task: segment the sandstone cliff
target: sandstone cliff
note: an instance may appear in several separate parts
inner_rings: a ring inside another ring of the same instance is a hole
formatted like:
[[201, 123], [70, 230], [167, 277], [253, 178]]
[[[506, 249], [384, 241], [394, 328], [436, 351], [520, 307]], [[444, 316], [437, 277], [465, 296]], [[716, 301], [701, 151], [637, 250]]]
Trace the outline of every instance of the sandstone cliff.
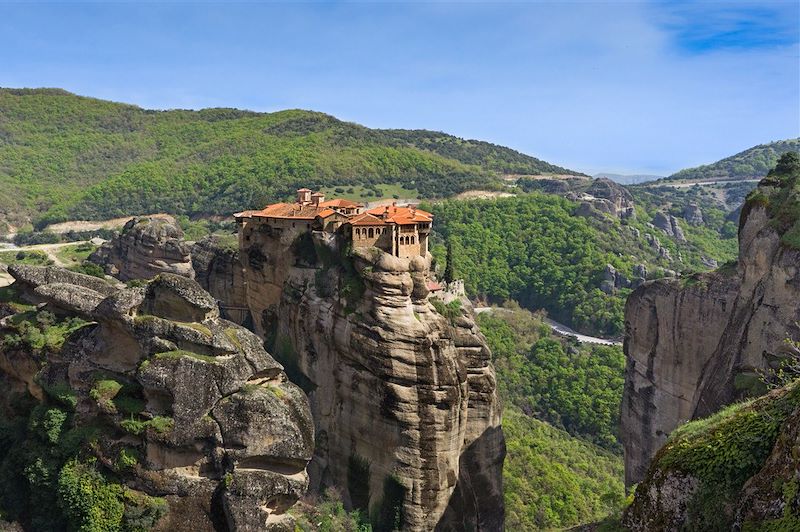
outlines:
[[220, 236], [213, 235], [196, 242], [191, 249], [191, 258], [192, 266], [197, 282], [216, 299], [220, 302], [220, 312], [224, 318], [252, 329], [252, 320], [247, 303], [246, 291], [247, 287], [244, 277], [244, 268], [240, 260], [238, 245], [231, 246], [229, 242], [223, 240]]
[[273, 234], [246, 230], [242, 237], [248, 305], [254, 318], [254, 325], [286, 367], [290, 377], [309, 393], [318, 442], [309, 470], [312, 490], [337, 485], [349, 506], [367, 510], [379, 527], [401, 527], [405, 530], [501, 530], [503, 526], [502, 465], [505, 452], [494, 375], [486, 342], [475, 326], [468, 302], [436, 300], [437, 310], [426, 286], [429, 264], [424, 258], [399, 259], [373, 248], [352, 253], [338, 249], [330, 235]]
[[106, 272], [124, 281], [135, 279], [150, 279], [161, 273], [171, 273], [193, 278], [194, 274], [191, 262], [191, 248], [183, 239], [183, 232], [175, 220], [166, 216], [158, 217], [140, 217], [131, 219], [123, 228], [121, 233], [106, 243], [88, 258], [89, 260], [106, 268]]
[[628, 361], [621, 417], [621, 434], [625, 450], [627, 485], [639, 482], [644, 478], [648, 465], [671, 431], [685, 421], [710, 414], [738, 398], [762, 391], [757, 372], [779, 363], [785, 355], [785, 338], [798, 337], [800, 314], [800, 229], [797, 222], [800, 199], [797, 168], [767, 177], [749, 198], [742, 212], [739, 235], [740, 252], [737, 264], [724, 266], [715, 272], [680, 280], [672, 279], [645, 283], [630, 296], [625, 308], [626, 332], [624, 348]]
[[[18, 404], [28, 396], [71, 419], [77, 433], [98, 430], [84, 450], [94, 456], [98, 465], [125, 485], [125, 520], [134, 501], [164, 496], [168, 508], [150, 517], [156, 530], [293, 530], [292, 523], [285, 512], [308, 488], [306, 465], [312, 456], [314, 439], [313, 424], [307, 398], [301, 390], [287, 379], [282, 367], [263, 349], [261, 340], [246, 329], [220, 318], [215, 300], [190, 279], [162, 273], [143, 288], [118, 288], [98, 279], [52, 267], [16, 266], [9, 268], [16, 281], [12, 288], [22, 300], [39, 304], [36, 310], [26, 310], [2, 320], [0, 351], [0, 411], [4, 418], [19, 416]], [[70, 334], [62, 346], [38, 347], [23, 338], [9, 339], [32, 329], [25, 321], [40, 322], [45, 308], [59, 315], [82, 317], [87, 323]], [[141, 523], [144, 518], [135, 507], [129, 518]], [[64, 452], [67, 443], [58, 440], [53, 454]], [[11, 305], [5, 315], [19, 308]]]

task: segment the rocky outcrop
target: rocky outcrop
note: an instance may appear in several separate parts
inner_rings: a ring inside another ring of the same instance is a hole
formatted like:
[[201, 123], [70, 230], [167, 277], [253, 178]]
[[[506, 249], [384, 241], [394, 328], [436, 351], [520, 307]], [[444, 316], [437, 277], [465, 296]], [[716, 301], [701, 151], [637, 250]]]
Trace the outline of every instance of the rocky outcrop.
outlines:
[[595, 206], [602, 203], [608, 206], [608, 210], [616, 216], [620, 218], [628, 218], [633, 217], [635, 213], [633, 197], [626, 188], [611, 180], [606, 178], [596, 178], [586, 192], [595, 199]]
[[789, 191], [798, 181], [768, 179], [762, 182], [744, 207], [739, 234], [739, 260], [736, 266], [680, 280], [672, 279], [648, 282], [634, 291], [627, 301], [625, 315], [626, 334], [624, 348], [627, 359], [626, 381], [621, 414], [621, 434], [625, 451], [626, 481], [629, 486], [642, 480], [653, 457], [672, 430], [685, 421], [710, 414], [740, 397], [760, 391], [757, 373], [781, 361], [786, 337], [800, 337], [800, 251], [787, 242], [792, 220], [776, 213], [789, 212], [799, 199]]
[[126, 223], [120, 234], [104, 244], [90, 256], [89, 260], [104, 267], [107, 273], [124, 281], [135, 279], [150, 279], [162, 273], [170, 273], [192, 278], [194, 274], [191, 262], [191, 248], [183, 239], [183, 231], [173, 218], [166, 216], [157, 217], [136, 217]]
[[680, 242], [685, 242], [686, 240], [684, 233], [676, 218], [670, 214], [658, 211], [656, 214], [652, 222], [655, 227], [659, 229], [667, 235], [674, 238]]
[[286, 366], [291, 378], [303, 386], [310, 398], [317, 435], [317, 448], [309, 469], [312, 491], [336, 485], [348, 507], [365, 509], [386, 527], [408, 530], [501, 530], [503, 526], [502, 465], [505, 452], [494, 373], [487, 344], [475, 325], [468, 301], [459, 299], [449, 302], [431, 297], [427, 287], [429, 261], [423, 258], [399, 259], [374, 248], [350, 252], [338, 248], [335, 240], [324, 234], [282, 236], [244, 229], [242, 259], [246, 269], [247, 297], [256, 330], [267, 339]]
[[542, 178], [521, 180], [519, 184], [526, 191], [532, 190], [563, 196], [570, 200], [580, 202], [576, 214], [580, 216], [597, 217], [607, 214], [623, 219], [633, 217], [635, 213], [633, 197], [625, 187], [607, 178], [592, 179], [577, 177], [566, 177], [568, 178], [552, 179]]
[[223, 317], [248, 328], [252, 327], [252, 319], [247, 305], [246, 286], [244, 275], [244, 268], [241, 263], [238, 248], [238, 241], [229, 239], [225, 240], [219, 236], [213, 235], [200, 240], [191, 247], [191, 258], [196, 280], [201, 286], [220, 302], [220, 310]]
[[[53, 268], [28, 266], [11, 268], [17, 290], [23, 295], [37, 298], [38, 304], [90, 320], [68, 337], [61, 348], [46, 355], [22, 349], [0, 351], [0, 379], [7, 390], [25, 390], [41, 401], [55, 390], [68, 390], [74, 397], [76, 426], [104, 426], [91, 451], [100, 463], [113, 471], [132, 492], [165, 497], [170, 509], [156, 527], [161, 530], [215, 530], [221, 522], [231, 531], [294, 530], [286, 511], [304, 493], [308, 485], [307, 464], [313, 454], [314, 432], [307, 396], [287, 379], [282, 367], [264, 349], [261, 340], [251, 332], [219, 317], [216, 300], [191, 279], [163, 273], [142, 288], [115, 288], [78, 274]], [[121, 449], [141, 459], [124, 472], [114, 465]]]
[[700, 207], [695, 203], [688, 203], [684, 208], [683, 217], [689, 225], [696, 226], [701, 226], [705, 223], [704, 220], [702, 211]]
[[691, 422], [677, 430], [658, 453], [642, 482], [637, 487], [633, 502], [625, 511], [622, 522], [626, 529], [638, 532], [665, 532], [677, 530], [800, 530], [800, 388], [796, 382], [772, 392], [750, 403], [735, 405], [706, 420]]

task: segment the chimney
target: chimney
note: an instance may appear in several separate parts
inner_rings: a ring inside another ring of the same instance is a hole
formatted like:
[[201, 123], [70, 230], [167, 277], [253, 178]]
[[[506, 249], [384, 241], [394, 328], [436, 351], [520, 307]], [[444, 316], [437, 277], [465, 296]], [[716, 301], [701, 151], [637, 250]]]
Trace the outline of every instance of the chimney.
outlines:
[[389, 214], [388, 209], [389, 211], [388, 206], [386, 206], [382, 214], [382, 219], [385, 220], [388, 218]]
[[313, 193], [311, 196], [311, 203], [316, 206], [319, 206], [319, 204], [324, 202], [324, 198], [325, 198], [324, 194], [320, 192], [316, 192], [318, 193]]

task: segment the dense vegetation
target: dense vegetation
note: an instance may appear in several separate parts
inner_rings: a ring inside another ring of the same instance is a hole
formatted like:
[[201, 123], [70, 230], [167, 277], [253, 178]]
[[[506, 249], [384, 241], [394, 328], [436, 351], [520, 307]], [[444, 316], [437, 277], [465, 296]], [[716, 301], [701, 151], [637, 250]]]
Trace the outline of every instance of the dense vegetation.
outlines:
[[[583, 331], [608, 335], [622, 334], [624, 302], [630, 290], [622, 288], [611, 294], [599, 290], [607, 264], [630, 278], [635, 264], [645, 264], [651, 277], [659, 277], [664, 270], [695, 270], [709, 269], [703, 260], [712, 259], [723, 262], [733, 259], [737, 250], [736, 225], [725, 220], [724, 210], [708, 207], [708, 225], [693, 227], [684, 224], [688, 242], [680, 243], [648, 225], [656, 210], [665, 206], [655, 198], [650, 202], [643, 201], [634, 219], [620, 220], [612, 216], [583, 217], [576, 214], [578, 203], [554, 195], [534, 193], [510, 198], [467, 201], [450, 200], [424, 207], [436, 215], [435, 231], [439, 242], [431, 248], [440, 265], [446, 262], [445, 241], [450, 245], [454, 276], [464, 279], [470, 296], [499, 303], [512, 298], [531, 310], [543, 308], [556, 319]], [[647, 238], [648, 233], [653, 234], [670, 253], [670, 257], [662, 256]], [[691, 199], [686, 197], [675, 208]], [[686, 192], [675, 192], [683, 197]]]
[[525, 413], [616, 453], [622, 451], [618, 441], [618, 419], [624, 381], [625, 360], [620, 347], [573, 343], [554, 336], [547, 325], [543, 323], [541, 314], [532, 314], [512, 303], [493, 312], [478, 314], [478, 322], [492, 350], [500, 395], [506, 404], [512, 404]]
[[715, 179], [759, 179], [767, 175], [768, 171], [773, 168], [781, 155], [788, 152], [800, 152], [800, 138], [772, 142], [756, 146], [711, 164], [682, 170], [668, 177], [669, 180], [679, 179], [684, 180]]
[[0, 89], [0, 211], [7, 220], [18, 223], [30, 216], [37, 225], [70, 219], [94, 219], [155, 212], [192, 215], [227, 214], [287, 196], [298, 186], [323, 187], [358, 185], [400, 184], [429, 198], [446, 196], [473, 188], [500, 188], [499, 175], [506, 173], [570, 172], [507, 148], [428, 131], [406, 130], [373, 130], [316, 112], [293, 110], [266, 114], [229, 109], [150, 111], [129, 105], [81, 97], [56, 89]]
[[[167, 511], [166, 501], [124, 487], [117, 475], [136, 464], [139, 458], [134, 451], [122, 448], [115, 464], [99, 464], [91, 451], [99, 436], [106, 428], [99, 424], [74, 424], [76, 395], [65, 383], [38, 382], [45, 395], [42, 403], [26, 393], [6, 389], [0, 409], [0, 529], [5, 521], [18, 521], [30, 530], [69, 530], [91, 532], [115, 531], [134, 532], [149, 530]], [[38, 355], [42, 361], [56, 355], [67, 337], [86, 323], [76, 318], [59, 318], [50, 313], [19, 302], [13, 288], [6, 287], [0, 290], [0, 313], [13, 316], [4, 322], [0, 346], [4, 350], [24, 349]]]
[[[530, 530], [566, 527], [598, 520], [620, 508], [624, 498], [622, 461], [617, 440], [617, 426], [623, 383], [624, 357], [618, 347], [582, 346], [554, 337], [539, 315], [530, 313], [512, 304], [491, 313], [478, 315], [479, 324], [493, 352], [499, 392], [504, 404], [503, 425], [508, 451], [504, 467], [507, 530]], [[591, 442], [601, 443], [606, 449], [601, 448]]]
[[507, 530], [538, 530], [560, 528], [596, 521], [619, 509], [624, 502], [623, 475], [624, 470], [622, 459], [538, 420], [527, 416], [512, 406], [504, 411], [503, 426], [508, 452], [504, 466], [504, 484]]

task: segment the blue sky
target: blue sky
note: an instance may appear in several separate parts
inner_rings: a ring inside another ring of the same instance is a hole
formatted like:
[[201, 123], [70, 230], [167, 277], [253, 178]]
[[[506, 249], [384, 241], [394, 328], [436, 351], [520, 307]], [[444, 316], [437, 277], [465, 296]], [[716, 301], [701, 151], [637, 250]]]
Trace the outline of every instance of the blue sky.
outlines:
[[297, 108], [318, 110], [372, 127], [427, 128], [498, 143], [576, 170], [667, 174], [687, 166], [710, 162], [763, 142], [800, 136], [800, 3], [796, 1], [762, 2], [450, 2], [154, 3], [0, 2], [0, 87], [61, 87], [76, 93], [156, 108], [236, 107], [264, 111]]

